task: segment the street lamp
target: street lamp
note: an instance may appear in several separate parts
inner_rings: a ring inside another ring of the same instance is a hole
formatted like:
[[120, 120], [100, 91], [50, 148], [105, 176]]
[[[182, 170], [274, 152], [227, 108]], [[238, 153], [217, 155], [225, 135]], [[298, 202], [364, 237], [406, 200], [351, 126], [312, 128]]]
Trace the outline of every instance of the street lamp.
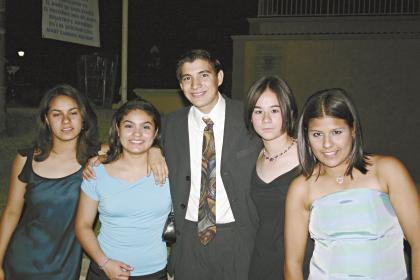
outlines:
[[24, 57], [25, 53], [23, 50], [19, 50], [17, 53], [19, 57]]

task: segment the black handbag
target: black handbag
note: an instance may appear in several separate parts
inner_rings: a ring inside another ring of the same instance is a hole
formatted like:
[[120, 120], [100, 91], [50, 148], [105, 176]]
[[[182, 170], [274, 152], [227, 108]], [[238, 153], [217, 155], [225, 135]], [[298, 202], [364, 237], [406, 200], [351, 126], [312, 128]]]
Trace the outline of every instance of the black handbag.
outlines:
[[162, 240], [169, 244], [175, 243], [176, 241], [176, 237], [175, 218], [173, 209], [171, 209], [170, 213], [169, 213], [164, 226], [163, 229], [162, 236]]

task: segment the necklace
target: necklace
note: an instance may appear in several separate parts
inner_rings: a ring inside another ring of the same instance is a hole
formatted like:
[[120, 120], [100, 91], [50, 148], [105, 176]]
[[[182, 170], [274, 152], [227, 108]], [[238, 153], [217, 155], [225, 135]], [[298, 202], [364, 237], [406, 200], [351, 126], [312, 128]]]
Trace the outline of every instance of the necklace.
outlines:
[[270, 162], [275, 161], [275, 160], [283, 155], [288, 152], [295, 143], [297, 141], [294, 139], [292, 139], [292, 143], [282, 152], [273, 156], [269, 156], [266, 151], [264, 147], [263, 151], [263, 155], [264, 159], [270, 161]]
[[343, 184], [344, 180], [344, 176], [337, 176], [335, 179], [338, 184]]

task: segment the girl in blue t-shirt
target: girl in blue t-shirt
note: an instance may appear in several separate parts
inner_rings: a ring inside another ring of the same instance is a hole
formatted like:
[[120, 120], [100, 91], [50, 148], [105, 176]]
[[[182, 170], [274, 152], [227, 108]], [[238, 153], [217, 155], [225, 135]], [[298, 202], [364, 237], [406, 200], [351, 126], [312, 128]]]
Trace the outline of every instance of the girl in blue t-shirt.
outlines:
[[[76, 221], [76, 234], [83, 248], [92, 259], [87, 276], [87, 280], [106, 279], [167, 279], [166, 272], [167, 251], [165, 242], [161, 238], [163, 227], [167, 216], [171, 208], [171, 201], [168, 180], [164, 186], [156, 185], [153, 176], [148, 175], [147, 158], [150, 147], [157, 142], [160, 124], [160, 117], [158, 112], [152, 104], [144, 100], [136, 99], [126, 103], [114, 114], [109, 132], [109, 147], [104, 164], [94, 168], [96, 179], [83, 181]], [[92, 228], [98, 211], [101, 224], [100, 232], [97, 238]]]

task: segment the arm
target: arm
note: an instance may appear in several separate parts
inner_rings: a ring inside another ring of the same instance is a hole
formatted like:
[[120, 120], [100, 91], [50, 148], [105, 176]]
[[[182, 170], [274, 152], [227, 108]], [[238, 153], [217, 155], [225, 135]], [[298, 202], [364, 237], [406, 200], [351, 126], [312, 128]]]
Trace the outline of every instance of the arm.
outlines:
[[309, 211], [308, 207], [306, 206], [307, 188], [305, 180], [302, 176], [293, 181], [289, 189], [286, 200], [285, 229], [285, 251], [284, 274], [286, 280], [303, 280], [303, 265], [308, 233]]
[[166, 179], [169, 173], [168, 168], [166, 164], [165, 158], [163, 156], [160, 148], [158, 147], [151, 147], [148, 152], [148, 173], [149, 175], [151, 170], [152, 171], [155, 177], [156, 183], [162, 185], [164, 185]]
[[4, 279], [3, 268], [2, 270], [5, 253], [13, 233], [19, 221], [22, 211], [24, 204], [24, 196], [26, 189], [26, 183], [22, 182], [18, 179], [18, 176], [22, 170], [24, 165], [26, 161], [26, 157], [24, 157], [18, 154], [13, 162], [11, 171], [8, 195], [6, 205], [1, 217], [0, 224], [0, 279]]
[[116, 260], [110, 260], [101, 249], [99, 245], [95, 234], [92, 228], [97, 212], [98, 202], [90, 198], [82, 191], [81, 191], [77, 214], [76, 213], [75, 228], [75, 233], [85, 251], [97, 264], [101, 266], [107, 276], [111, 279], [128, 279], [130, 272], [133, 269], [128, 265]]
[[411, 247], [412, 267], [412, 279], [420, 279], [420, 204], [418, 191], [412, 178], [403, 164], [397, 159], [390, 157], [379, 157], [378, 162], [378, 167], [380, 178], [385, 180], [390, 198], [392, 204], [395, 210], [400, 224], [403, 230], [405, 236]]

